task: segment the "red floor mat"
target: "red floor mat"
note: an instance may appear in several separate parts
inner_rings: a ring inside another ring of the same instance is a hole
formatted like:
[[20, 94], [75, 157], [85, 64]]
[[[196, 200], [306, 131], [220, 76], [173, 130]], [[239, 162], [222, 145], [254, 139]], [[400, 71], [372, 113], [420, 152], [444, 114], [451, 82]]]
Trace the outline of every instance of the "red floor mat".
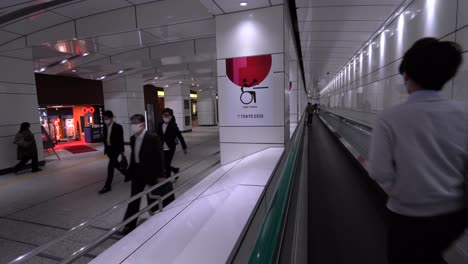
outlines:
[[74, 154], [78, 154], [88, 152], [98, 151], [96, 149], [89, 147], [85, 145], [79, 145], [77, 146], [70, 146], [64, 147], [64, 149]]

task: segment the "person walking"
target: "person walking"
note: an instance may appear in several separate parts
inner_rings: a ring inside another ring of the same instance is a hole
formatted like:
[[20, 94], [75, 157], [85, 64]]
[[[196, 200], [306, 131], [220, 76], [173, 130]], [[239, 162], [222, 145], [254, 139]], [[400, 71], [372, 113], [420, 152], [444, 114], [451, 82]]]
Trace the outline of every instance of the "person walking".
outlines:
[[38, 160], [37, 145], [34, 136], [30, 130], [30, 123], [24, 122], [20, 125], [20, 129], [15, 137], [14, 142], [17, 146], [17, 158], [20, 162], [13, 168], [14, 173], [18, 173], [27, 163], [30, 159], [32, 164], [32, 172], [37, 172], [42, 170], [39, 167]]
[[121, 154], [124, 157], [125, 148], [124, 150], [124, 144], [123, 127], [119, 124], [113, 121], [114, 116], [112, 111], [107, 110], [103, 114], [103, 119], [105, 124], [103, 129], [104, 139], [104, 154], [108, 156], [109, 160], [107, 172], [107, 176], [104, 187], [97, 193], [102, 194], [111, 191], [112, 183], [114, 175], [114, 169], [119, 170], [125, 177], [125, 182], [129, 181], [127, 171], [120, 167], [118, 159]]
[[388, 195], [388, 256], [389, 264], [413, 264], [417, 263], [432, 264], [446, 263], [442, 255], [463, 232], [468, 222], [465, 187], [466, 183], [468, 159], [468, 111], [466, 106], [444, 97], [440, 92], [446, 83], [455, 76], [462, 62], [462, 53], [459, 45], [449, 41], [442, 41], [432, 38], [425, 38], [418, 41], [405, 53], [399, 69], [404, 79], [404, 84], [409, 95], [407, 101], [382, 112], [374, 125], [370, 153], [370, 174]]
[[310, 102], [307, 105], [306, 109], [307, 117], [307, 124], [310, 125], [312, 124], [312, 121], [314, 112], [314, 108]]
[[[162, 112], [162, 116], [163, 122], [159, 124], [158, 130], [158, 134], [163, 141], [163, 145], [165, 162], [165, 166], [166, 178], [170, 177], [172, 171], [175, 175], [179, 172], [179, 168], [172, 167], [172, 163], [176, 149], [177, 143], [179, 141], [185, 154], [187, 154], [187, 146], [185, 141], [177, 125], [173, 114], [173, 110], [169, 108], [165, 108]], [[177, 176], [176, 180], [179, 178]]]
[[[129, 173], [132, 182], [131, 187], [131, 197], [143, 191], [146, 186], [153, 186], [158, 183], [158, 181], [164, 180], [164, 162], [162, 144], [160, 139], [157, 134], [150, 133], [145, 130], [145, 116], [138, 114], [131, 117], [131, 155]], [[124, 219], [125, 220], [138, 213], [140, 206], [140, 199], [136, 199], [129, 204], [126, 211]], [[127, 234], [134, 230], [137, 225], [137, 219], [134, 219], [126, 225], [122, 232], [122, 233]], [[151, 214], [158, 210], [159, 206], [157, 205], [149, 210]], [[148, 204], [150, 204], [157, 201], [147, 196]], [[158, 194], [158, 188], [151, 193]], [[163, 202], [168, 202], [167, 199]]]

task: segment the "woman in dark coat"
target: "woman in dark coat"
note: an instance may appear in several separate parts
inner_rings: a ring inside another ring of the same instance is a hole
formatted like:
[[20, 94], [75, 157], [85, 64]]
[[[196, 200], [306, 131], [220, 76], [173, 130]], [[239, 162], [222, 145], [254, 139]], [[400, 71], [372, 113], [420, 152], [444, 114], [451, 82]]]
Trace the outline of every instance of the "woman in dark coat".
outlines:
[[16, 134], [14, 142], [17, 146], [17, 159], [21, 161], [14, 167], [14, 172], [16, 173], [24, 167], [29, 160], [32, 160], [32, 172], [36, 172], [41, 170], [38, 166], [38, 156], [36, 142], [34, 136], [30, 130], [30, 123], [26, 122], [21, 124], [19, 132]]
[[169, 108], [165, 108], [162, 113], [163, 122], [159, 124], [158, 130], [158, 134], [162, 140], [164, 150], [165, 170], [167, 178], [171, 176], [171, 171], [175, 174], [179, 173], [179, 168], [175, 168], [171, 166], [172, 161], [175, 153], [178, 142], [179, 141], [182, 147], [185, 155], [187, 152], [187, 146], [183, 137], [177, 125], [173, 114], [173, 110]]

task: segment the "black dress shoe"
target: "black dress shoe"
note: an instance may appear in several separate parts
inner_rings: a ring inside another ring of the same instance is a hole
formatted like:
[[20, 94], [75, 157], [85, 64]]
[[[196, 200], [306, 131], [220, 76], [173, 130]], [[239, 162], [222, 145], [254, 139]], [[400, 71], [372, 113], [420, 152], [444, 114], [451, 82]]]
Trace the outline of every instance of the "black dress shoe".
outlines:
[[105, 187], [99, 191], [98, 194], [104, 194], [111, 191], [111, 188], [107, 188]]
[[43, 170], [39, 168], [36, 169], [34, 169], [32, 170], [33, 174], [35, 172], [39, 172]]
[[174, 174], [177, 174], [180, 170], [180, 168], [173, 168], [172, 170]]

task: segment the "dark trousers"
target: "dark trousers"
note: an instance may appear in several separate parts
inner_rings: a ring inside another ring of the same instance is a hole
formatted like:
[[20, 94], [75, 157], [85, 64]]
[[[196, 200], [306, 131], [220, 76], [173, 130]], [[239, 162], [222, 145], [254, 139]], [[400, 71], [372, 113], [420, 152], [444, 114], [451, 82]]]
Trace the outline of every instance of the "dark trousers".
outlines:
[[467, 223], [467, 212], [465, 210], [452, 213], [429, 217], [410, 217], [401, 215], [388, 211], [388, 256], [389, 264], [438, 264], [447, 263], [442, 257], [443, 252], [450, 247], [453, 242], [462, 235]]
[[36, 156], [32, 156], [34, 157], [27, 157], [22, 159], [14, 168], [14, 169], [16, 172], [20, 170], [26, 165], [29, 160], [31, 160], [32, 164], [32, 170], [34, 171], [38, 170], [38, 157]]
[[121, 170], [119, 165], [118, 158], [120, 154], [120, 153], [109, 152], [107, 154], [109, 158], [108, 168], [107, 172], [107, 176], [104, 188], [111, 188], [114, 175], [114, 169], [116, 169], [120, 171], [126, 178], [127, 176], [127, 171], [123, 170]]
[[171, 149], [173, 150], [165, 150], [164, 153], [165, 168], [166, 178], [168, 178], [171, 176], [171, 172], [175, 172], [176, 170], [176, 168], [172, 167], [171, 164], [175, 153], [175, 149]]
[[308, 115], [308, 121], [307, 119], [308, 123], [307, 121], [308, 124], [312, 124], [313, 115], [314, 114], [310, 113]]
[[[134, 170], [134, 175], [132, 175], [131, 196], [136, 195], [144, 190], [147, 184], [143, 177], [143, 175], [141, 171], [136, 164]], [[124, 217], [124, 220], [129, 218], [133, 215], [139, 212], [140, 208], [140, 204], [141, 198], [139, 198], [129, 203]], [[126, 225], [132, 229], [136, 228], [137, 224], [137, 218]], [[148, 205], [156, 201], [155, 199], [151, 199], [148, 195], [147, 197]], [[159, 209], [159, 205], [154, 206], [156, 207], [151, 208], [152, 211], [156, 211]], [[153, 185], [148, 185], [151, 186]]]

